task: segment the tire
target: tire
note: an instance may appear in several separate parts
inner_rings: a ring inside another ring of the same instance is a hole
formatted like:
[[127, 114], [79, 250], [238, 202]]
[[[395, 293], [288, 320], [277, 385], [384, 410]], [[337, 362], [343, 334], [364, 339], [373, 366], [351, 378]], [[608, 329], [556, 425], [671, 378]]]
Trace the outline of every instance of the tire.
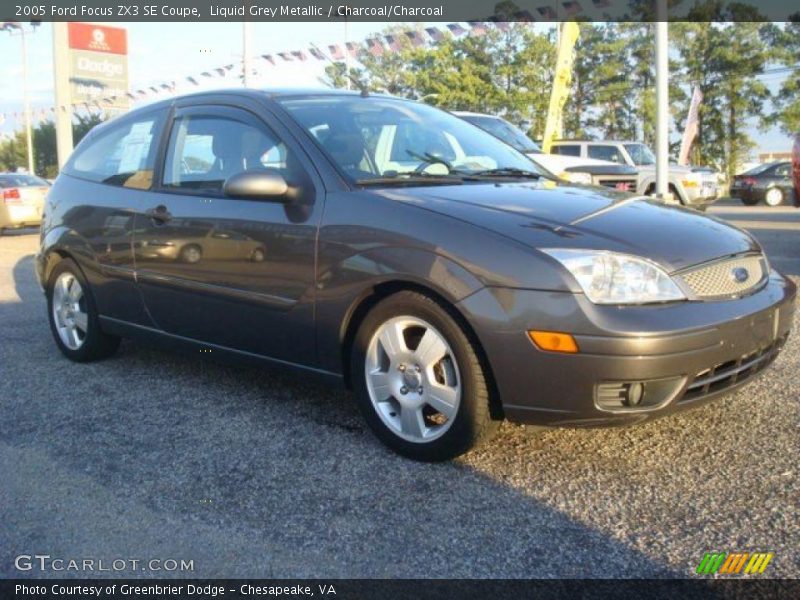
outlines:
[[749, 198], [741, 198], [741, 201], [744, 205], [749, 206], [754, 206], [758, 204], [758, 199], [751, 197], [747, 197]]
[[[485, 374], [474, 345], [449, 310], [427, 296], [412, 291], [404, 291], [385, 298], [370, 311], [358, 329], [351, 353], [351, 377], [358, 407], [376, 437], [387, 446], [405, 457], [420, 461], [432, 462], [452, 459], [474, 448], [491, 438], [500, 423], [490, 417], [490, 398]], [[397, 341], [397, 350], [392, 357], [383, 344], [384, 339]], [[433, 406], [447, 407], [440, 412]], [[422, 353], [423, 344], [429, 351]]]
[[181, 248], [180, 255], [181, 261], [185, 263], [191, 264], [195, 264], [199, 262], [202, 258], [202, 250], [200, 246], [194, 244], [190, 244]]
[[[48, 280], [46, 291], [49, 322], [52, 334], [59, 349], [67, 358], [75, 362], [89, 362], [104, 359], [114, 354], [120, 343], [119, 337], [109, 335], [101, 330], [98, 314], [90, 288], [81, 270], [72, 259], [64, 259], [56, 265]], [[80, 291], [79, 298], [76, 291]]]
[[251, 261], [258, 263], [265, 261], [265, 253], [264, 249], [260, 248], [256, 248], [251, 255]]
[[768, 206], [773, 207], [779, 206], [783, 203], [785, 195], [783, 191], [780, 188], [774, 187], [767, 190], [765, 194], [765, 202]]

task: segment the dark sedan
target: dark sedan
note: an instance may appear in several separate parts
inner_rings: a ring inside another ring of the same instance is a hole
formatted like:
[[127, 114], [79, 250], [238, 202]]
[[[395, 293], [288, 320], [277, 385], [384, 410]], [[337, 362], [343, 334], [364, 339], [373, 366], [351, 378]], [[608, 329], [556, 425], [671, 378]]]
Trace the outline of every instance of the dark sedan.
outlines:
[[794, 204], [796, 197], [792, 177], [792, 162], [785, 162], [773, 162], [760, 165], [742, 174], [735, 176], [730, 189], [730, 195], [741, 200], [746, 205], [751, 206], [763, 202], [769, 206], [778, 206], [784, 204]]
[[[49, 320], [57, 348], [75, 362], [111, 356], [123, 336], [156, 339], [193, 353], [200, 360], [216, 357], [293, 369], [353, 388], [359, 409], [379, 439], [398, 452], [421, 461], [451, 459], [490, 438], [502, 418], [547, 426], [600, 426], [632, 424], [696, 406], [749, 381], [775, 358], [790, 332], [796, 287], [772, 268], [758, 243], [748, 233], [694, 212], [617, 192], [554, 181], [517, 151], [470, 124], [432, 107], [391, 97], [341, 92], [268, 92], [240, 90], [193, 95], [149, 105], [96, 128], [78, 146], [53, 187], [46, 206], [36, 270], [47, 295]], [[266, 250], [260, 260], [153, 260], [146, 240], [189, 239], [199, 227], [231, 233], [217, 242], [221, 247], [247, 238]]]

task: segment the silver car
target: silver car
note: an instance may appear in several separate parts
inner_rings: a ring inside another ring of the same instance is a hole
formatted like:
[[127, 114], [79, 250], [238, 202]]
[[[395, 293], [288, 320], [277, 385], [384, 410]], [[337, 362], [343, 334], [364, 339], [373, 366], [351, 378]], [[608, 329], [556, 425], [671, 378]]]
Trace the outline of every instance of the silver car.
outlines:
[[[560, 155], [605, 160], [634, 167], [638, 170], [637, 193], [641, 195], [652, 195], [655, 191], [655, 157], [649, 147], [641, 142], [627, 141], [610, 141], [562, 140], [553, 143], [551, 153]], [[719, 192], [716, 174], [693, 169], [691, 167], [669, 164], [669, 190], [675, 201], [685, 206], [702, 209], [716, 199]]]
[[0, 204], [0, 235], [5, 229], [40, 226], [45, 198], [50, 188], [50, 184], [45, 180], [29, 174], [9, 173], [0, 173], [0, 195], [2, 195], [2, 204]]

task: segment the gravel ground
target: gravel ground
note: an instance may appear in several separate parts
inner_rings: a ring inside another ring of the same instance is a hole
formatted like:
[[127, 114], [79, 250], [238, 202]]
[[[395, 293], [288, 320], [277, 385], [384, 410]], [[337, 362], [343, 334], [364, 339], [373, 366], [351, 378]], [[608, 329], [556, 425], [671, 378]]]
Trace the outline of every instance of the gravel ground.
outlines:
[[[38, 237], [26, 233], [0, 237], [0, 569], [0, 577], [80, 575], [76, 573], [17, 572], [13, 563], [16, 555], [42, 553], [61, 558], [194, 560], [194, 571], [174, 575], [209, 577], [689, 577], [706, 551], [774, 551], [768, 575], [800, 578], [799, 521], [800, 392], [795, 378], [800, 366], [800, 337], [796, 333], [766, 376], [715, 404], [635, 428], [608, 430], [559, 430], [536, 434], [528, 428], [506, 424], [490, 446], [447, 465], [413, 464], [388, 452], [368, 433], [347, 394], [287, 375], [223, 366], [127, 342], [111, 361], [74, 366], [57, 353], [45, 320], [45, 304], [31, 270]], [[723, 217], [751, 222], [779, 268], [800, 276], [800, 211], [786, 208], [775, 212], [724, 205], [711, 211]], [[122, 570], [117, 576], [163, 577], [166, 572]]]

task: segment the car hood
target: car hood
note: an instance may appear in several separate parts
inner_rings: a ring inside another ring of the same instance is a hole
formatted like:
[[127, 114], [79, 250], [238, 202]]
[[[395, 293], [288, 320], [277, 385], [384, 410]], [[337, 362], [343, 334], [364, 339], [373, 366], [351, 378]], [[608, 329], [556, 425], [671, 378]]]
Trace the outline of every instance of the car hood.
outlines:
[[526, 155], [535, 162], [553, 170], [549, 165], [558, 165], [563, 170], [569, 168], [588, 166], [601, 167], [619, 167], [619, 164], [609, 161], [555, 154], [535, 153], [527, 153]]
[[549, 247], [597, 249], [628, 253], [649, 258], [659, 263], [671, 272], [721, 257], [747, 252], [761, 252], [759, 245], [749, 234], [724, 222], [691, 210], [592, 186], [563, 185], [543, 180], [534, 182], [487, 183], [415, 188], [376, 190], [379, 194], [444, 214], [495, 232], [536, 249]]

